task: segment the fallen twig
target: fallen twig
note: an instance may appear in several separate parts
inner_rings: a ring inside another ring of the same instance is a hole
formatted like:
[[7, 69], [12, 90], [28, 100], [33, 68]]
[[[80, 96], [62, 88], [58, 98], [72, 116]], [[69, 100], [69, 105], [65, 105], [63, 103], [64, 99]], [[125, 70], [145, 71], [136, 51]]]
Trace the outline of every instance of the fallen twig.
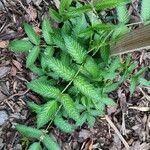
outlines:
[[142, 107], [132, 106], [128, 108], [131, 109], [142, 111], [145, 112], [150, 111], [150, 107]]
[[128, 144], [119, 131], [114, 124], [110, 119], [107, 114], [106, 116], [105, 114], [105, 118], [106, 120], [109, 124], [114, 130], [115, 132], [118, 136], [126, 148], [128, 150], [130, 149], [128, 148], [130, 148]]
[[8, 100], [9, 100], [16, 96], [20, 96], [24, 95], [28, 92], [29, 92], [30, 89], [27, 89], [25, 92], [21, 93], [16, 93], [1, 101], [0, 104], [6, 103], [14, 113], [14, 110], [12, 106], [11, 105]]

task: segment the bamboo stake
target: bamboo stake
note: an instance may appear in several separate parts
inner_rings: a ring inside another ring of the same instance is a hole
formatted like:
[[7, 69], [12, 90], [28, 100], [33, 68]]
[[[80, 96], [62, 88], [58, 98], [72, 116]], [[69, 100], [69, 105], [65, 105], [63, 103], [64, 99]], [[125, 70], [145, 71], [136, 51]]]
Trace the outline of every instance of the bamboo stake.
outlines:
[[145, 25], [147, 26], [144, 26], [140, 28], [134, 30], [128, 33], [115, 45], [111, 43], [110, 45], [111, 45], [110, 47], [111, 55], [117, 55], [126, 53], [130, 52], [137, 51], [145, 49], [150, 49], [150, 25]]

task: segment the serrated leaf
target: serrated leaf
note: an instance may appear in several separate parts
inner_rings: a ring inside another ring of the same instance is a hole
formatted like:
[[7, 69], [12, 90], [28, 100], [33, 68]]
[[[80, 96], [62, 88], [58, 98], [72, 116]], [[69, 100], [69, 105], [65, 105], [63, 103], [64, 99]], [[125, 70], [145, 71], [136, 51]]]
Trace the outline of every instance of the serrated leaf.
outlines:
[[10, 42], [8, 47], [12, 50], [16, 52], [26, 52], [32, 49], [33, 46], [31, 42], [27, 40], [15, 40]]
[[110, 55], [110, 50], [109, 45], [105, 45], [107, 46], [102, 46], [100, 50], [100, 51], [101, 56], [103, 60], [107, 65]]
[[62, 49], [60, 50], [66, 51], [66, 48], [64, 40], [62, 34], [64, 33], [60, 34], [61, 32], [61, 30], [58, 30], [54, 32], [52, 36], [53, 39], [53, 43], [58, 47]]
[[69, 54], [67, 52], [63, 51], [61, 53], [61, 61], [64, 65], [65, 63], [65, 66], [69, 66], [71, 62], [71, 58]]
[[58, 128], [62, 131], [66, 133], [72, 133], [74, 131], [74, 127], [65, 120], [60, 116], [56, 116], [54, 120], [54, 123], [56, 126]]
[[41, 76], [45, 74], [42, 69], [38, 67], [34, 64], [30, 66], [29, 65], [29, 69], [35, 74], [39, 76]]
[[29, 101], [27, 101], [27, 105], [29, 106], [32, 111], [37, 113], [41, 111], [42, 109], [42, 107], [33, 102]]
[[96, 110], [90, 109], [90, 114], [95, 117], [99, 116], [103, 116], [104, 114], [104, 112], [99, 111], [101, 110]]
[[55, 21], [59, 23], [62, 22], [62, 18], [59, 14], [58, 12], [51, 8], [49, 8], [49, 14], [51, 18]]
[[42, 150], [42, 148], [39, 142], [33, 142], [35, 143], [31, 144], [28, 150]]
[[67, 38], [67, 36], [63, 39], [65, 40], [65, 44], [67, 48], [67, 51], [73, 58], [77, 63], [82, 63], [85, 59], [87, 55], [85, 50], [84, 49], [77, 41], [72, 38], [68, 36]]
[[141, 69], [133, 76], [137, 77], [141, 76], [143, 74], [147, 71], [147, 67], [145, 67]]
[[80, 117], [76, 123], [76, 125], [81, 127], [86, 121], [87, 117], [87, 114], [86, 113], [82, 113], [80, 116]]
[[150, 81], [147, 80], [143, 78], [139, 78], [139, 83], [144, 86], [150, 87]]
[[49, 84], [44, 83], [40, 81], [39, 82], [37, 78], [36, 80], [32, 80], [31, 82], [27, 83], [28, 88], [29, 88], [35, 92], [43, 96], [43, 97], [52, 98], [57, 98], [59, 96], [60, 92], [60, 90], [54, 87], [49, 85]]
[[95, 122], [95, 118], [93, 116], [89, 115], [87, 117], [87, 122], [90, 128], [91, 127], [92, 128], [94, 126]]
[[44, 55], [42, 55], [41, 60], [41, 65], [43, 70], [47, 69], [48, 67], [48, 61], [47, 60], [53, 56], [54, 52], [54, 48], [50, 46], [47, 46], [44, 51]]
[[44, 53], [48, 58], [52, 57], [55, 51], [53, 47], [51, 46], [47, 46], [44, 51]]
[[105, 93], [109, 93], [117, 89], [119, 85], [118, 83], [113, 83], [108, 85], [106, 85], [103, 89], [104, 94]]
[[120, 1], [116, 0], [103, 0], [101, 1], [96, 3], [95, 5], [95, 9], [98, 10], [102, 10], [114, 8], [118, 6], [127, 4], [128, 3], [132, 1], [130, 0], [118, 0]]
[[52, 45], [52, 34], [50, 33], [53, 33], [53, 30], [51, 26], [50, 25], [48, 18], [44, 18], [42, 25], [42, 30], [44, 38], [44, 39], [46, 42], [46, 43], [50, 45], [51, 43]]
[[62, 78], [68, 81], [68, 80], [72, 80], [75, 74], [75, 71], [70, 68], [66, 66], [59, 60], [54, 58], [50, 58], [48, 61], [49, 67], [51, 69], [56, 73]]
[[58, 108], [58, 106], [57, 101], [53, 100], [54, 101], [50, 101], [45, 104], [42, 106], [42, 110], [38, 113], [37, 118], [37, 127], [40, 128], [44, 126], [44, 125], [50, 121], [55, 114]]
[[141, 18], [143, 19], [144, 23], [148, 21], [150, 21], [150, 1], [148, 0], [142, 0], [141, 3]]
[[27, 23], [24, 23], [24, 29], [31, 42], [35, 44], [35, 45], [39, 45], [40, 43], [40, 39], [39, 35], [35, 32], [32, 26]]
[[86, 63], [84, 65], [85, 69], [94, 77], [92, 78], [97, 78], [98, 77], [100, 73], [100, 69], [98, 65], [92, 57], [88, 57], [86, 60]]
[[40, 138], [43, 134], [43, 132], [42, 131], [35, 128], [29, 127], [24, 125], [18, 124], [17, 123], [16, 128], [20, 133], [29, 138], [33, 138], [40, 139]]
[[60, 146], [55, 142], [51, 136], [45, 135], [43, 138], [42, 142], [48, 150], [61, 150]]
[[68, 11], [67, 11], [65, 15], [71, 18], [72, 17], [78, 16], [81, 15], [81, 14], [92, 10], [92, 6], [87, 4], [88, 5], [81, 6], [77, 8], [72, 9]]
[[59, 12], [62, 13], [63, 13], [65, 9], [68, 9], [72, 2], [72, 0], [62, 0], [60, 1]]
[[82, 77], [78, 76], [78, 78], [77, 76], [73, 82], [75, 87], [84, 95], [92, 99], [94, 103], [94, 101], [99, 101], [100, 100], [100, 96], [97, 88], [96, 88]]
[[129, 16], [128, 11], [126, 5], [120, 5], [122, 6], [118, 6], [117, 9], [117, 13], [119, 22], [124, 24], [128, 23], [129, 19]]
[[32, 66], [33, 66], [34, 63], [39, 55], [40, 51], [40, 47], [38, 46], [34, 46], [30, 51], [27, 57], [26, 62], [26, 67], [28, 68]]
[[77, 35], [80, 37], [88, 37], [92, 36], [93, 33], [94, 35], [94, 31], [90, 28], [88, 28], [82, 31]]
[[138, 83], [138, 78], [134, 77], [131, 79], [130, 88], [129, 86], [130, 93], [130, 97], [134, 92]]
[[130, 74], [138, 65], [138, 63], [132, 63], [127, 69]]
[[64, 108], [68, 114], [70, 118], [74, 119], [76, 122], [78, 120], [80, 115], [79, 114], [77, 110], [76, 106], [74, 102], [68, 94], [63, 94], [61, 98], [61, 103], [62, 103]]
[[112, 42], [116, 43], [117, 42], [127, 33], [129, 32], [129, 28], [125, 25], [122, 24], [118, 25], [114, 28], [114, 31], [112, 35]]
[[83, 31], [83, 30], [87, 28], [88, 24], [86, 18], [84, 14], [80, 15], [82, 16], [76, 17], [75, 19], [71, 19], [76, 21], [73, 22], [72, 20], [72, 22], [73, 30], [72, 28], [73, 32], [73, 36], [74, 35], [78, 38], [79, 33]]
[[118, 105], [113, 101], [114, 100], [108, 97], [104, 97], [101, 99], [102, 103], [103, 103], [108, 106], [115, 107]]
[[95, 31], [103, 31], [101, 30], [109, 31], [114, 29], [114, 26], [110, 24], [104, 24], [100, 23], [102, 24], [97, 24], [86, 28], [86, 29], [79, 33], [81, 34], [78, 34], [82, 37], [84, 35], [89, 35], [93, 33]]

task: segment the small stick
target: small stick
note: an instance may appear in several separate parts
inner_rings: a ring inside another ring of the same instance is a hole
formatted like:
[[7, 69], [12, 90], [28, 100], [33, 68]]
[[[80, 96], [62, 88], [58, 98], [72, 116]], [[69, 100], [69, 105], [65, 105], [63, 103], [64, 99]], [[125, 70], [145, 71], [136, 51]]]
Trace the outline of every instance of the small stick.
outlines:
[[106, 116], [105, 114], [105, 118], [106, 120], [113, 129], [120, 139], [126, 148], [128, 150], [130, 149], [128, 148], [130, 148], [128, 144], [119, 131], [114, 124], [110, 119], [107, 114]]
[[20, 96], [24, 95], [28, 92], [29, 92], [30, 89], [27, 89], [25, 92], [21, 93], [16, 93], [3, 100], [2, 101], [0, 104], [5, 102], [11, 99], [16, 96]]

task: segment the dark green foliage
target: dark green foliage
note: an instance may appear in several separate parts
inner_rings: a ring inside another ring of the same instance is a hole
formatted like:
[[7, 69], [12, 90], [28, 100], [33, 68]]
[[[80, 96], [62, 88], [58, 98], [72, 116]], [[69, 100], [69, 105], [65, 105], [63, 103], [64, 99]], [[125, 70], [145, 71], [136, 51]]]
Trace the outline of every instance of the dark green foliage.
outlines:
[[[28, 52], [26, 63], [26, 66], [35, 74], [37, 79], [35, 79], [27, 83], [28, 88], [42, 96], [42, 104], [37, 104], [33, 102], [29, 101], [27, 103], [31, 110], [36, 113], [36, 128], [43, 128], [41, 130], [23, 125], [17, 125], [16, 129], [25, 136], [30, 138], [34, 138], [41, 143], [36, 142], [31, 145], [29, 149], [41, 149], [40, 144], [50, 150], [60, 150], [60, 148], [50, 135], [46, 134], [45, 127], [47, 131], [53, 122], [57, 128], [66, 133], [70, 133], [80, 126], [86, 123], [90, 127], [94, 126], [96, 117], [105, 116], [105, 107], [116, 107], [116, 101], [109, 97], [111, 92], [117, 90], [119, 86], [127, 80], [130, 81], [130, 97], [132, 95], [139, 84], [145, 86], [150, 86], [150, 82], [142, 77], [147, 68], [137, 71], [137, 63], [132, 63], [131, 58], [120, 59], [119, 57], [110, 57], [110, 43], [116, 44], [124, 35], [125, 33], [129, 32], [129, 28], [127, 24], [130, 18], [127, 9], [126, 4], [131, 0], [105, 0], [94, 2], [93, 4], [89, 3], [84, 5], [78, 2], [70, 0], [61, 0], [59, 10], [49, 9], [50, 20], [48, 20], [49, 17], [44, 18], [41, 26], [42, 28], [42, 38], [35, 32], [31, 25], [25, 23], [24, 28], [28, 38], [27, 40], [15, 40], [9, 43], [9, 48], [16, 52]], [[116, 15], [109, 14], [112, 19], [99, 15], [101, 10], [114, 8], [115, 6], [118, 14]], [[142, 19], [148, 23], [149, 19], [148, 9], [144, 9], [146, 6], [147, 0], [143, 0], [141, 9]], [[57, 26], [53, 25], [57, 22]]]

